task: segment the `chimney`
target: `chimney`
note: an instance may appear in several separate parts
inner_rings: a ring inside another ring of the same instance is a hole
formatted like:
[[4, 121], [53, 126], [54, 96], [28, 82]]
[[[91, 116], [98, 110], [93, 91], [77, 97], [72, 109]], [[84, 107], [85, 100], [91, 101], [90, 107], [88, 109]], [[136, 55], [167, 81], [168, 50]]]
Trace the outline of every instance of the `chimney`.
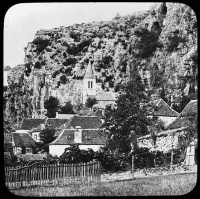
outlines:
[[81, 143], [82, 141], [82, 131], [81, 126], [77, 126], [75, 127], [74, 138], [74, 142], [77, 143]]

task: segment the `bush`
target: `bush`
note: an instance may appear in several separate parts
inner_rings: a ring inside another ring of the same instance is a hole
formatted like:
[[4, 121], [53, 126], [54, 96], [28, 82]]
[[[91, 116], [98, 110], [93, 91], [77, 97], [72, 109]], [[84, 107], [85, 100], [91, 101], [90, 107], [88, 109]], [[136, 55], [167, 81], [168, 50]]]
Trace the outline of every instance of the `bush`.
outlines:
[[136, 29], [135, 29], [134, 33], [139, 39], [136, 46], [133, 47], [139, 49], [139, 53], [138, 56], [140, 56], [142, 58], [147, 58], [149, 57], [153, 54], [157, 47], [162, 47], [162, 45], [159, 41], [158, 43], [158, 35], [156, 35], [153, 33], [149, 31], [145, 28], [140, 27]]
[[38, 54], [42, 52], [50, 43], [49, 40], [38, 37], [36, 38], [31, 42], [36, 45], [36, 51]]
[[100, 160], [101, 166], [102, 166], [104, 170], [114, 172], [122, 170], [126, 170], [130, 168], [130, 157], [126, 157], [128, 156], [124, 153], [119, 154], [115, 153], [112, 152], [105, 147], [103, 147], [97, 152], [96, 153], [95, 157], [99, 162]]
[[87, 47], [92, 43], [92, 40], [90, 39], [87, 40], [84, 40], [77, 45], [78, 46], [72, 45], [74, 46], [68, 46], [67, 51], [67, 53], [72, 55], [76, 55], [82, 51], [84, 47], [88, 46]]
[[74, 39], [76, 42], [80, 41], [80, 33], [77, 33], [73, 31], [70, 31], [70, 37]]
[[97, 104], [97, 102], [96, 98], [92, 98], [88, 97], [85, 103], [85, 104], [88, 108], [92, 108], [94, 104]]
[[60, 82], [63, 84], [66, 84], [67, 80], [66, 76], [64, 75], [63, 74], [60, 78]]
[[66, 102], [64, 106], [60, 107], [60, 113], [63, 114], [74, 114], [73, 105], [72, 106], [71, 101], [67, 101], [69, 102]]
[[62, 163], [76, 163], [87, 162], [92, 161], [95, 157], [95, 152], [91, 149], [85, 150], [81, 150], [78, 145], [71, 145], [71, 146], [66, 148], [64, 152], [59, 158], [59, 162]]
[[41, 69], [41, 64], [38, 60], [35, 64], [34, 68]]
[[63, 62], [64, 67], [65, 66], [68, 66], [73, 64], [74, 66], [77, 62], [77, 59], [75, 58], [70, 58], [72, 57], [68, 58], [64, 61], [66, 62]]

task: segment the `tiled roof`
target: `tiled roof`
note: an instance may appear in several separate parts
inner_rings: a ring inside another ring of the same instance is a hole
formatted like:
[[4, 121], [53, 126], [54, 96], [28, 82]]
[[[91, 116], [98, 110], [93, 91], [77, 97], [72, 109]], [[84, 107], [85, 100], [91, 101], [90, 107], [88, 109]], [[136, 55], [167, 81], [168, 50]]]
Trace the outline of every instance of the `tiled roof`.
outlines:
[[116, 100], [115, 93], [111, 92], [105, 92], [99, 91], [101, 92], [97, 92], [96, 99], [98, 101], [115, 101]]
[[70, 122], [68, 124], [66, 128], [65, 126], [66, 130], [69, 126], [70, 129], [71, 127], [76, 128], [76, 126], [81, 126], [81, 129], [99, 129], [102, 123], [99, 117], [95, 116], [73, 116], [75, 117], [71, 118]]
[[[41, 124], [44, 124], [45, 123], [45, 119], [39, 119], [31, 118], [27, 118], [29, 119], [24, 119], [22, 123], [21, 129], [26, 130], [31, 130], [31, 129], [35, 131], [40, 130], [41, 130]], [[68, 121], [68, 119], [64, 119], [52, 118], [48, 118], [47, 120], [47, 124], [50, 124], [52, 128], [56, 129], [58, 128]]]
[[155, 111], [152, 113], [157, 116], [163, 116], [172, 117], [176, 117], [180, 114], [174, 110], [162, 99], [157, 99], [159, 100], [155, 100], [151, 102], [159, 109]]
[[[84, 144], [89, 144], [93, 145], [94, 144], [101, 145], [105, 144], [106, 140], [106, 135], [101, 131], [97, 129], [86, 129], [82, 130], [82, 142], [78, 144], [86, 145]], [[66, 145], [75, 144], [74, 140], [74, 136], [75, 130], [73, 129], [64, 129], [57, 139], [53, 141], [50, 145]]]
[[42, 123], [44, 123], [45, 119], [37, 119], [33, 118], [29, 118], [27, 119], [23, 119], [23, 120], [22, 124], [21, 129], [26, 130], [30, 130], [34, 128], [36, 128]]
[[50, 124], [52, 128], [56, 129], [60, 127], [69, 120], [67, 119], [60, 119], [54, 118], [50, 118], [47, 120], [47, 124]]
[[180, 117], [180, 116], [176, 118], [167, 128], [168, 130], [173, 129], [177, 129], [183, 127], [187, 127], [190, 123], [190, 122], [187, 118], [183, 117]]
[[88, 65], [86, 71], [86, 72], [84, 76], [84, 80], [86, 78], [96, 78], [94, 76], [94, 72], [92, 68], [90, 60], [89, 61]]
[[45, 154], [20, 154], [16, 155], [17, 157], [23, 159], [24, 160], [31, 161], [35, 160], [33, 161], [40, 160], [45, 160], [43, 159], [47, 157], [47, 155]]
[[188, 114], [188, 113], [192, 113], [197, 112], [197, 100], [191, 100], [182, 111], [180, 114], [182, 116], [184, 116]]
[[29, 133], [18, 133], [14, 132], [13, 134], [12, 132], [14, 145], [16, 147], [21, 147], [34, 148], [36, 144], [36, 141], [31, 137]]

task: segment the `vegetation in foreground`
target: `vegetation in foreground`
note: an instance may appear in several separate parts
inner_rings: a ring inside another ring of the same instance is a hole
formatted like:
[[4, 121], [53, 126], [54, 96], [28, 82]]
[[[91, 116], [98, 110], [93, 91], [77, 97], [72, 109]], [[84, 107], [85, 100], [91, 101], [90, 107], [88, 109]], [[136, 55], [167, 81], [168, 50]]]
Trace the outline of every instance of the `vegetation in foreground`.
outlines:
[[11, 192], [16, 195], [25, 196], [118, 196], [153, 195], [183, 195], [188, 193], [193, 190], [196, 184], [197, 176], [196, 174], [184, 174], [180, 175], [175, 175], [144, 178], [126, 181], [110, 182], [104, 182], [93, 184], [89, 186], [85, 185], [77, 185], [61, 187], [55, 186], [57, 187], [41, 187], [13, 190]]

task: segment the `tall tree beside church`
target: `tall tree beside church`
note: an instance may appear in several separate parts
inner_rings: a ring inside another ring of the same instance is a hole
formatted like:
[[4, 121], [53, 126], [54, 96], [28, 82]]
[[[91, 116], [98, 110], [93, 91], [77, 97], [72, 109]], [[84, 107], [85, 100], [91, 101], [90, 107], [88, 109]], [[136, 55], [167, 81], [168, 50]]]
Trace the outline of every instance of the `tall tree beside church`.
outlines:
[[141, 81], [141, 79], [138, 75], [132, 82], [128, 82], [127, 84], [122, 86], [122, 94], [118, 98], [116, 102], [116, 106], [113, 108], [108, 106], [105, 111], [105, 122], [101, 128], [107, 133], [108, 137], [106, 147], [108, 147], [111, 151], [119, 153], [129, 153], [131, 148], [131, 144], [134, 138], [144, 135], [149, 134], [147, 126], [149, 125], [149, 120], [148, 116], [152, 110], [151, 105], [148, 103], [149, 99], [148, 93], [145, 90], [145, 88]]
[[87, 98], [87, 99], [86, 103], [85, 103], [87, 107], [92, 109], [92, 108], [97, 102], [96, 98], [89, 98], [91, 97]]
[[47, 109], [47, 114], [45, 115], [49, 118], [55, 118], [56, 114], [57, 110], [58, 112], [59, 104], [59, 100], [55, 97], [51, 96], [49, 99], [44, 102], [44, 108]]

